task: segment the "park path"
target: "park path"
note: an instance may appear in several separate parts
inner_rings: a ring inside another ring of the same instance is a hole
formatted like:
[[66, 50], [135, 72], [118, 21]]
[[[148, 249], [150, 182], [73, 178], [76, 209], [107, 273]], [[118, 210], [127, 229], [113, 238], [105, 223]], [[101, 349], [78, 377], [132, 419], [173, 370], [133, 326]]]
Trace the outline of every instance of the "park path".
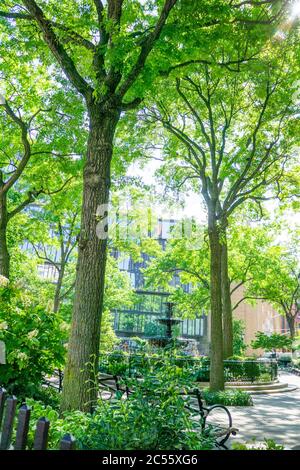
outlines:
[[253, 395], [254, 406], [248, 407], [229, 407], [231, 413], [233, 418], [233, 425], [239, 429], [237, 436], [230, 438], [231, 442], [237, 441], [240, 442], [249, 441], [254, 438], [257, 441], [263, 441], [265, 438], [272, 439], [290, 449], [297, 447], [300, 451], [300, 378], [292, 374], [280, 372], [279, 381], [298, 386], [297, 390], [290, 392], [281, 393], [266, 395]]

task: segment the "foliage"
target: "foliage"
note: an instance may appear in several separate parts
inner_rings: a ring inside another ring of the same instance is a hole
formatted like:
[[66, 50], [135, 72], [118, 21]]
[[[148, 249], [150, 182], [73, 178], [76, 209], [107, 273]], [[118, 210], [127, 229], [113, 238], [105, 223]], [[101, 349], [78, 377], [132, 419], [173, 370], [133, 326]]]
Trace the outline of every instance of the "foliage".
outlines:
[[[143, 381], [131, 379], [127, 382], [133, 392], [124, 400], [118, 392], [112, 400], [100, 400], [92, 416], [81, 412], [64, 413], [62, 418], [53, 408], [31, 400], [26, 401], [33, 407], [33, 415], [32, 424], [38, 417], [45, 416], [51, 421], [49, 443], [49, 449], [58, 448], [59, 441], [64, 433], [69, 432], [77, 439], [77, 448], [93, 450], [186, 450], [209, 449], [213, 448], [213, 440], [209, 435], [201, 436], [200, 424], [191, 419], [190, 411], [186, 407], [187, 401], [180, 393], [181, 389], [185, 389], [190, 385], [189, 376], [182, 369], [166, 363], [165, 367], [145, 375]], [[33, 426], [30, 434], [32, 439]]]
[[[153, 288], [158, 287], [166, 289], [172, 294], [172, 299], [176, 304], [176, 309], [181, 317], [192, 318], [202, 313], [209, 305], [209, 264], [208, 247], [205, 241], [205, 232], [197, 226], [193, 226], [193, 230], [184, 237], [177, 237], [176, 232], [181, 224], [174, 225], [174, 230], [171, 234], [171, 237], [165, 249], [161, 249], [156, 255], [154, 259], [152, 258], [144, 272], [147, 286]], [[188, 293], [184, 288], [184, 286], [189, 286]]]
[[134, 295], [128, 274], [120, 271], [117, 260], [112, 255], [108, 255], [105, 279], [104, 302], [104, 308], [102, 316], [101, 325], [100, 348], [101, 351], [111, 352], [118, 342], [118, 340], [113, 327], [113, 316], [112, 311], [117, 309], [121, 306], [124, 308], [130, 308], [134, 301]]
[[43, 402], [27, 398], [26, 403], [31, 409], [31, 415], [29, 432], [28, 437], [28, 446], [30, 450], [33, 447], [35, 428], [37, 420], [42, 417], [48, 418], [51, 424], [49, 432], [48, 447], [49, 450], [59, 449], [59, 443], [64, 434], [71, 433], [78, 441], [84, 435], [88, 423], [91, 419], [90, 415], [75, 411], [71, 413], [66, 413], [62, 416], [60, 416], [58, 411], [50, 405], [46, 405]]
[[157, 336], [161, 336], [164, 334], [165, 330], [163, 326], [158, 324], [158, 322], [150, 321], [146, 322], [144, 328], [144, 333], [145, 337]]
[[251, 342], [252, 349], [257, 349], [261, 348], [267, 351], [271, 351], [273, 350], [286, 348], [287, 349], [291, 349], [292, 343], [292, 339], [284, 335], [277, 333], [272, 333], [271, 335], [267, 335], [262, 332], [257, 332], [255, 336], [257, 336], [255, 340]]
[[255, 450], [253, 451], [260, 450], [284, 450], [284, 446], [276, 443], [274, 440], [265, 438], [263, 442], [258, 442], [254, 439], [251, 441], [243, 443], [239, 442], [233, 442], [232, 445], [232, 450]]
[[100, 348], [100, 352], [104, 351], [107, 352], [112, 351], [119, 341], [113, 328], [113, 317], [110, 311], [106, 309], [106, 310], [103, 311], [101, 323], [101, 327]]
[[[299, 227], [291, 228], [286, 226], [288, 222], [284, 223], [277, 219], [277, 223], [270, 224], [259, 227], [248, 227], [242, 226], [231, 235], [230, 244], [236, 247], [237, 255], [232, 266], [232, 276], [244, 282], [244, 288], [243, 299], [254, 304], [257, 298], [271, 303], [277, 311], [285, 316], [289, 326], [291, 337], [296, 334], [296, 320], [300, 307], [298, 299], [300, 286], [299, 281]], [[287, 211], [286, 218], [294, 218]]]
[[99, 367], [102, 372], [115, 376], [122, 376], [128, 374], [128, 357], [126, 353], [122, 351], [117, 350], [107, 355], [103, 353], [100, 355], [100, 360]]
[[[32, 397], [28, 398], [28, 400], [33, 400], [36, 402], [41, 402], [44, 406], [48, 406], [52, 408], [57, 411], [59, 411], [61, 393], [55, 388], [50, 386], [40, 386], [35, 389], [33, 395], [32, 393]], [[42, 418], [42, 415], [38, 416]]]
[[53, 369], [63, 365], [65, 352], [64, 343], [66, 339], [66, 326], [59, 316], [39, 305], [36, 299], [30, 298], [29, 292], [12, 285], [0, 289], [0, 340], [4, 341], [6, 346], [7, 364], [1, 366], [1, 383], [9, 392], [17, 395], [20, 400], [26, 396], [33, 396], [39, 387], [45, 374], [51, 374]]
[[[190, 374], [190, 381], [203, 382], [209, 382], [210, 374], [210, 361], [208, 357], [197, 358], [193, 358], [186, 356], [180, 356], [174, 349], [156, 354], [151, 353], [147, 349], [134, 354], [130, 354], [117, 350], [110, 354], [101, 354], [100, 359], [100, 370], [103, 372], [124, 377], [142, 377], [146, 374], [150, 373], [155, 373], [165, 367], [166, 363], [166, 354], [168, 354], [167, 360], [167, 364], [172, 364], [177, 367]], [[272, 377], [271, 363], [267, 362], [259, 362], [251, 357], [246, 357], [234, 356], [224, 361], [224, 371], [226, 380], [231, 382], [240, 381], [252, 382], [257, 381], [270, 381]]]
[[[27, 0], [21, 6], [6, 1], [0, 13], [0, 39], [5, 55], [1, 60], [1, 75], [9, 102], [0, 111], [3, 138], [1, 144], [1, 166], [7, 179], [12, 173], [19, 178], [23, 171], [17, 187], [11, 189], [8, 202], [9, 212], [22, 210], [26, 195], [34, 202], [38, 193], [45, 196], [39, 209], [46, 222], [56, 216], [52, 206], [49, 219], [44, 208], [50, 191], [56, 192], [68, 176], [75, 177], [85, 162], [85, 198], [91, 223], [83, 224], [80, 241], [85, 246], [87, 231], [95, 224], [94, 210], [99, 202], [97, 183], [91, 185], [91, 171], [99, 167], [115, 180], [120, 173], [124, 173], [128, 163], [144, 152], [140, 149], [132, 149], [133, 129], [132, 122], [141, 123], [133, 117], [127, 118], [125, 111], [137, 107], [142, 101], [160, 107], [162, 131], [179, 126], [180, 142], [175, 142], [174, 133], [169, 139], [161, 134], [166, 162], [160, 174], [178, 188], [187, 181], [196, 183], [194, 169], [202, 184], [201, 190], [215, 204], [215, 194], [221, 195], [215, 206], [232, 210], [248, 196], [260, 207], [267, 185], [272, 194], [276, 192], [285, 166], [291, 167], [290, 149], [298, 141], [292, 100], [294, 79], [298, 77], [293, 44], [287, 30], [285, 42], [278, 42], [273, 34], [288, 14], [279, 2], [242, 2], [236, 5], [226, 0], [189, 2], [171, 0], [116, 2], [76, 2], [65, 0], [61, 9], [54, 1], [42, 1], [37, 9], [33, 0]], [[101, 340], [101, 349], [112, 348], [115, 340], [111, 326], [110, 312], [124, 302], [124, 293], [130, 291], [107, 277]], [[83, 357], [99, 327], [100, 312], [96, 300], [86, 307], [90, 300], [88, 295], [85, 301], [75, 305], [84, 321], [91, 319], [90, 336], [83, 345], [81, 335], [76, 343], [83, 366], [87, 359]], [[186, 272], [180, 276], [193, 286], [193, 294], [189, 297], [179, 288], [174, 294], [182, 303], [182, 311], [188, 315], [202, 308], [208, 286], [198, 282]], [[104, 147], [112, 150], [114, 130], [122, 116], [116, 139], [126, 151], [115, 151], [111, 170], [111, 151], [99, 152], [98, 144], [102, 139], [89, 139], [90, 149], [86, 153], [87, 131], [87, 115], [97, 117], [89, 128], [100, 135], [110, 120], [109, 138]], [[101, 299], [104, 280], [103, 264], [89, 280], [94, 279], [96, 298]], [[17, 127], [23, 119], [27, 124], [22, 133], [22, 139], [31, 150], [30, 164], [20, 156], [22, 145]], [[102, 180], [104, 200], [109, 195], [110, 177]], [[11, 123], [7, 117], [8, 105], [18, 113]], [[62, 305], [65, 320], [69, 315], [72, 298], [68, 305]], [[10, 248], [18, 246], [18, 238], [10, 235]], [[79, 279], [88, 279], [79, 263]], [[200, 252], [197, 262], [208, 262], [208, 258]], [[65, 374], [80, 381], [79, 366], [76, 374]], [[44, 316], [48, 310], [43, 306], [37, 315]], [[23, 225], [24, 218], [10, 228], [12, 234], [16, 225]], [[38, 283], [33, 283], [35, 291], [43, 292]], [[75, 299], [81, 299], [85, 291], [84, 286]], [[96, 243], [91, 258], [99, 255]], [[18, 307], [28, 315], [27, 306]], [[25, 328], [19, 330], [20, 339], [24, 334]], [[20, 257], [14, 267], [22, 264]], [[85, 307], [90, 314], [84, 318]], [[158, 141], [150, 136], [151, 144]], [[77, 324], [75, 330], [84, 331]], [[56, 338], [51, 345], [56, 349]], [[39, 20], [44, 14], [47, 21]], [[186, 140], [185, 131], [191, 136]]]
[[238, 320], [234, 319], [233, 322], [233, 354], [235, 355], [242, 356], [245, 351], [247, 348], [247, 346], [244, 341], [245, 329], [245, 324], [242, 320]]
[[[271, 380], [272, 375], [271, 364], [268, 362], [259, 362], [254, 359], [240, 356], [234, 356], [225, 360], [224, 361], [224, 370], [225, 380], [231, 382], [241, 382], [267, 381]], [[199, 382], [209, 382], [210, 376], [210, 362], [208, 359], [201, 364], [194, 370], [195, 376], [195, 380]]]
[[300, 358], [296, 359], [293, 359], [292, 361], [293, 367], [298, 368], [296, 369], [300, 369]]
[[111, 311], [120, 307], [121, 304], [123, 308], [130, 308], [133, 304], [135, 298], [133, 290], [128, 273], [120, 271], [118, 266], [118, 262], [112, 255], [108, 255], [107, 264], [105, 288], [104, 297], [104, 308]]
[[110, 403], [100, 402], [96, 411], [95, 416], [87, 430], [86, 437], [82, 442], [82, 447], [90, 449], [129, 449], [133, 450], [140, 449], [156, 450], [177, 449], [203, 449], [212, 447], [212, 443], [209, 438], [202, 437], [199, 427], [190, 419], [189, 412], [186, 407], [186, 402], [179, 392], [182, 386], [186, 386], [189, 378], [180, 368], [168, 364], [163, 368], [151, 374], [145, 374], [142, 381], [132, 379], [127, 382], [133, 392], [125, 401], [119, 398]]
[[204, 399], [207, 405], [221, 404], [227, 406], [252, 406], [253, 404], [252, 398], [250, 394], [244, 391], [240, 390], [228, 390], [216, 392], [213, 392], [208, 389], [205, 389], [201, 391]]

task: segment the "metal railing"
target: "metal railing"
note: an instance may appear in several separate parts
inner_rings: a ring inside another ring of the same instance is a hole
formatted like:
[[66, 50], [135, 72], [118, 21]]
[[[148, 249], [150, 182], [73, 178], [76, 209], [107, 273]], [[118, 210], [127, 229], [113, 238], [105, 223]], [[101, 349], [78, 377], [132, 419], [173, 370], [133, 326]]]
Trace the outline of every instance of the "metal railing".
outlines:
[[[266, 361], [250, 360], [239, 361], [235, 360], [224, 360], [224, 373], [226, 382], [266, 382], [276, 380], [278, 372], [278, 365], [276, 360], [271, 359]], [[118, 375], [143, 375], [143, 371], [146, 371], [150, 366], [155, 367], [163, 366], [164, 358], [160, 357], [140, 354], [132, 354], [114, 353], [112, 354], [102, 354], [100, 357], [100, 371]], [[196, 381], [203, 382], [209, 382], [210, 370], [209, 358], [198, 358], [186, 356], [169, 357], [169, 361], [175, 365], [190, 369], [194, 376]]]

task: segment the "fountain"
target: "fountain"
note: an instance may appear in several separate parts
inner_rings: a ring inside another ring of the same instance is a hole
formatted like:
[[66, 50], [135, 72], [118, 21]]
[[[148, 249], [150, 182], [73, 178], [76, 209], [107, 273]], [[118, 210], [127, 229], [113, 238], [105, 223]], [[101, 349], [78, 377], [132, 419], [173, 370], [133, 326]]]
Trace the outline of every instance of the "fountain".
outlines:
[[186, 341], [182, 339], [178, 340], [173, 337], [173, 328], [174, 326], [183, 322], [183, 320], [179, 319], [173, 318], [173, 312], [175, 304], [172, 302], [164, 302], [167, 308], [166, 313], [166, 317], [157, 319], [159, 323], [165, 326], [166, 332], [164, 336], [157, 336], [149, 337], [148, 340], [152, 345], [161, 347], [165, 347], [177, 341], [181, 343]]

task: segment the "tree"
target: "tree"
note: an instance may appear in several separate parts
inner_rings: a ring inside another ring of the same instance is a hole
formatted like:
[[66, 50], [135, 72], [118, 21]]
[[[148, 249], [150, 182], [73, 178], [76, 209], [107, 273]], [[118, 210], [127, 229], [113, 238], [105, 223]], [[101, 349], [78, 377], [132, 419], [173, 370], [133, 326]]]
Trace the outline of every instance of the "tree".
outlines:
[[31, 230], [28, 234], [28, 239], [38, 260], [51, 265], [54, 269], [56, 274], [55, 279], [55, 287], [53, 303], [53, 312], [58, 312], [62, 301], [74, 288], [74, 284], [75, 274], [73, 269], [67, 286], [65, 286], [65, 277], [68, 272], [70, 263], [74, 264], [76, 257], [77, 236], [79, 232], [79, 210], [78, 208], [81, 195], [80, 187], [73, 183], [69, 187], [63, 194], [59, 193], [51, 197], [48, 203], [37, 210], [33, 210], [30, 219]]
[[[203, 311], [209, 309], [209, 250], [204, 230], [194, 228], [194, 233], [189, 233], [189, 236], [178, 238], [177, 228], [178, 230], [182, 224], [178, 223], [171, 232], [170, 237], [165, 248], [161, 247], [150, 260], [147, 267], [144, 272], [147, 287], [153, 288], [158, 287], [162, 287], [172, 294], [172, 299], [177, 305], [177, 311], [179, 311], [186, 317], [193, 317]], [[189, 284], [190, 288], [188, 292], [185, 291], [184, 286]], [[147, 245], [144, 250], [147, 252]]]
[[[189, 183], [194, 190], [201, 192], [206, 205], [208, 216], [208, 232], [210, 247], [210, 286], [212, 367], [211, 389], [223, 388], [222, 352], [223, 348], [221, 333], [224, 327], [225, 357], [232, 354], [232, 319], [228, 273], [228, 257], [226, 235], [229, 219], [239, 206], [250, 200], [260, 207], [263, 202], [279, 194], [281, 190], [280, 184], [286, 168], [295, 161], [294, 148], [298, 139], [295, 130], [297, 119], [297, 108], [292, 97], [295, 87], [295, 75], [287, 75], [284, 65], [287, 56], [279, 58], [277, 46], [271, 47], [269, 43], [264, 57], [254, 64], [240, 67], [238, 73], [212, 65], [193, 66], [171, 79], [165, 95], [157, 100], [153, 97], [152, 104], [144, 113], [147, 123], [161, 124], [158, 132], [170, 134], [164, 149], [165, 161], [161, 173], [174, 189]], [[273, 59], [269, 58], [272, 50]]]
[[[84, 185], [80, 236], [78, 244], [78, 264], [76, 282], [76, 290], [67, 366], [65, 372], [64, 388], [62, 404], [63, 409], [78, 408], [90, 409], [91, 404], [96, 399], [96, 388], [86, 383], [92, 377], [86, 366], [91, 360], [97, 363], [98, 359], [101, 314], [103, 302], [104, 280], [106, 257], [106, 239], [99, 240], [96, 235], [97, 215], [98, 208], [108, 203], [110, 180], [110, 167], [112, 156], [114, 134], [122, 111], [136, 105], [141, 100], [123, 101], [124, 97], [144, 68], [146, 60], [159, 37], [163, 27], [176, 0], [166, 0], [158, 18], [150, 15], [150, 32], [141, 31], [142, 39], [138, 56], [130, 57], [128, 46], [136, 45], [135, 34], [126, 34], [127, 25], [122, 24], [124, 12], [122, 8], [123, 0], [109, 1], [105, 7], [100, 0], [86, 5], [84, 16], [79, 5], [76, 9], [72, 4], [72, 19], [75, 24], [79, 22], [79, 30], [83, 29], [83, 34], [95, 37], [97, 31], [99, 38], [96, 44], [68, 26], [69, 8], [63, 16], [65, 23], [57, 25], [55, 21], [48, 18], [55, 15], [55, 5], [45, 6], [44, 10], [33, 0], [23, 0], [23, 4], [27, 11], [7, 12], [6, 17], [17, 18], [36, 24], [44, 40], [68, 79], [85, 100], [89, 117], [89, 135], [87, 155], [84, 171]], [[89, 78], [79, 71], [82, 64], [75, 64], [76, 50], [79, 44], [79, 61], [83, 59], [83, 51], [91, 60], [88, 68]], [[75, 51], [69, 52], [65, 46], [72, 43]]]
[[243, 321], [234, 319], [233, 322], [233, 355], [239, 356], [243, 356], [247, 347], [247, 346], [244, 341], [245, 329], [245, 325]]
[[[7, 227], [10, 220], [24, 209], [29, 204], [45, 190], [41, 189], [37, 190], [35, 189], [28, 192], [28, 196], [18, 205], [11, 211], [8, 210], [8, 194], [12, 187], [16, 184], [23, 173], [28, 163], [32, 153], [31, 144], [29, 139], [30, 127], [36, 115], [32, 115], [27, 122], [22, 119], [20, 113], [18, 116], [5, 99], [2, 104], [7, 115], [17, 126], [21, 135], [21, 146], [23, 146], [23, 150], [21, 158], [17, 152], [14, 156], [10, 156], [3, 148], [2, 150], [5, 154], [6, 162], [1, 164], [0, 177], [0, 274], [9, 278], [9, 274], [10, 257], [7, 242]], [[5, 180], [3, 168], [6, 167], [8, 176]]]
[[256, 250], [255, 256], [251, 256], [249, 251], [249, 238], [246, 238], [239, 243], [240, 249], [240, 256], [245, 257], [246, 262], [244, 265], [246, 272], [244, 276], [239, 276], [244, 287], [243, 297], [237, 303], [235, 308], [243, 301], [254, 302], [258, 299], [271, 303], [275, 309], [284, 315], [289, 326], [290, 334], [291, 338], [294, 338], [296, 333], [296, 321], [300, 312], [299, 296], [300, 292], [299, 261], [299, 252], [297, 240], [297, 234], [290, 237], [289, 248], [276, 242], [276, 235], [273, 233], [265, 234], [262, 229], [252, 229], [252, 243], [260, 248]]
[[[7, 238], [9, 224], [39, 198], [45, 198], [62, 190], [68, 185], [73, 169], [79, 164], [71, 160], [77, 150], [80, 150], [81, 139], [74, 130], [79, 123], [75, 118], [70, 125], [68, 117], [64, 130], [58, 128], [58, 116], [62, 122], [65, 118], [66, 106], [59, 89], [53, 89], [50, 94], [48, 87], [50, 79], [46, 69], [41, 65], [37, 66], [36, 73], [29, 77], [24, 72], [15, 78], [16, 70], [11, 70], [17, 55], [15, 51], [6, 61], [1, 74], [1, 82], [6, 89], [1, 96], [0, 109], [0, 129], [1, 133], [0, 154], [0, 273], [10, 278], [10, 259], [9, 246]], [[66, 107], [72, 108], [72, 99]], [[66, 90], [65, 100], [69, 98]], [[81, 116], [80, 110], [77, 116]]]
[[[170, 65], [170, 51], [174, 52], [174, 45], [180, 41], [185, 42], [186, 31], [195, 25], [195, 32], [192, 36], [193, 41], [188, 60], [198, 60], [199, 29], [203, 28], [205, 36], [208, 27], [213, 29], [224, 22], [231, 26], [231, 22], [244, 25], [253, 23], [253, 14], [257, 23], [268, 24], [280, 16], [282, 9], [270, 2], [266, 5], [247, 3], [228, 4], [224, 0], [216, 4], [209, 2], [181, 3], [174, 0], [141, 3], [135, 1], [126, 3], [122, 0], [108, 0], [105, 4], [100, 0], [87, 1], [83, 4], [76, 4], [67, 0], [63, 2], [64, 9], [59, 9], [59, 22], [56, 1], [43, 2], [43, 7], [34, 0], [22, 0], [22, 7], [10, 8], [10, 2], [5, 1], [7, 10], [0, 14], [7, 21], [11, 36], [17, 37], [23, 23], [27, 23], [30, 34], [34, 33], [34, 41], [38, 46], [41, 58], [47, 46], [69, 81], [84, 100], [89, 118], [89, 135], [83, 179], [83, 198], [81, 218], [81, 230], [78, 245], [78, 259], [73, 316], [61, 409], [89, 409], [96, 398], [96, 387], [90, 387], [91, 375], [86, 366], [91, 360], [97, 365], [101, 315], [103, 304], [104, 278], [106, 259], [106, 239], [99, 239], [96, 234], [98, 216], [104, 216], [109, 196], [114, 135], [122, 113], [137, 106], [141, 101], [147, 84], [152, 82], [158, 73], [167, 71]], [[170, 26], [166, 23], [177, 2], [177, 8]], [[156, 65], [149, 57], [154, 48], [156, 52]], [[15, 22], [22, 25], [15, 29], [11, 27]], [[187, 56], [184, 50], [182, 56]]]
[[267, 351], [271, 351], [273, 350], [286, 348], [289, 349], [292, 347], [292, 339], [287, 337], [287, 336], [276, 333], [274, 333], [269, 336], [261, 332], [257, 332], [255, 340], [251, 342], [252, 348], [257, 349], [261, 348]]

